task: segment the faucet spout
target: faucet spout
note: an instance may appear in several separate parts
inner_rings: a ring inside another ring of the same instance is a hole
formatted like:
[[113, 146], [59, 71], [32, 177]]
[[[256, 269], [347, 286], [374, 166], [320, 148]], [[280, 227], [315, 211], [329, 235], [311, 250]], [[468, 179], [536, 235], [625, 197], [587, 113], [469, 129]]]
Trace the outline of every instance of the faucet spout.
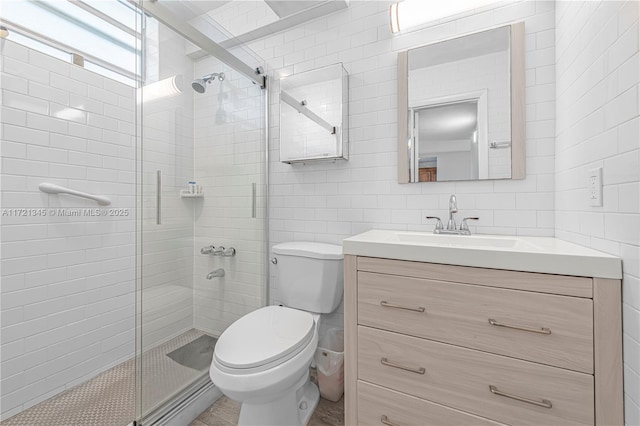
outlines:
[[209, 280], [211, 280], [213, 278], [219, 277], [223, 277], [225, 276], [225, 272], [223, 268], [219, 268], [207, 274], [206, 278]]
[[449, 202], [449, 218], [447, 226], [447, 230], [456, 230], [456, 224], [453, 215], [458, 212], [457, 200], [455, 195], [453, 193], [450, 197]]
[[434, 230], [434, 234], [459, 235], [472, 235], [467, 222], [467, 220], [479, 220], [479, 217], [465, 217], [462, 221], [459, 229], [458, 229], [453, 215], [458, 212], [457, 200], [455, 195], [451, 194], [449, 201], [449, 221], [445, 230], [443, 224], [439, 218], [434, 216], [427, 216], [426, 219], [435, 219], [437, 222]]

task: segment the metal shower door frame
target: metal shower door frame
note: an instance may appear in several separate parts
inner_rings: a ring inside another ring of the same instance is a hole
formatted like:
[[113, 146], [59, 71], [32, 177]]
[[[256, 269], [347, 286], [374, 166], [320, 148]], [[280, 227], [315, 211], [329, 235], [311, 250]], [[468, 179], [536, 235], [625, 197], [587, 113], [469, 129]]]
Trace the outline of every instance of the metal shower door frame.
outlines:
[[140, 0], [135, 4], [140, 7], [149, 15], [178, 33], [187, 40], [199, 47], [209, 54], [217, 58], [230, 67], [244, 75], [262, 88], [266, 88], [266, 80], [260, 71], [260, 67], [253, 68], [232, 54], [188, 23], [176, 17], [156, 0]]

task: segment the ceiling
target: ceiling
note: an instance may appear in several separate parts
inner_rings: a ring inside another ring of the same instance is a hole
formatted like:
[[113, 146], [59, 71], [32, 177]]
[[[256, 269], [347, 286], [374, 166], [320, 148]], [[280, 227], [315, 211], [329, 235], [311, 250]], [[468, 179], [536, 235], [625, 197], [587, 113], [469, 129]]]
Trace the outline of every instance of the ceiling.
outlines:
[[477, 128], [477, 100], [472, 101], [460, 102], [450, 104], [440, 105], [424, 108], [419, 111], [419, 121], [418, 125], [419, 129], [420, 140], [440, 141], [451, 140], [461, 140], [470, 141], [474, 132]]
[[188, 22], [200, 31], [204, 33], [217, 43], [228, 49], [287, 29], [305, 22], [310, 21], [348, 7], [350, 0], [191, 0], [187, 1], [175, 0], [158, 0], [159, 4], [167, 8], [176, 16]]

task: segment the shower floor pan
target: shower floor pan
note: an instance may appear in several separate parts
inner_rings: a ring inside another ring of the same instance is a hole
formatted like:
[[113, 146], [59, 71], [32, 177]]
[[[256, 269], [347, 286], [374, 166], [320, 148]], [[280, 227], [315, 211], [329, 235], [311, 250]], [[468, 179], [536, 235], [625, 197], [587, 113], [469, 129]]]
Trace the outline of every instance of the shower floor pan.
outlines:
[[[0, 422], [0, 426], [68, 426], [72, 425], [125, 426], [135, 419], [135, 359], [130, 359], [112, 368], [85, 382]], [[186, 332], [179, 336], [144, 353], [142, 359], [142, 401], [145, 412], [163, 403], [177, 391], [208, 370], [213, 347], [207, 348], [209, 344], [213, 345], [216, 339], [195, 329]]]

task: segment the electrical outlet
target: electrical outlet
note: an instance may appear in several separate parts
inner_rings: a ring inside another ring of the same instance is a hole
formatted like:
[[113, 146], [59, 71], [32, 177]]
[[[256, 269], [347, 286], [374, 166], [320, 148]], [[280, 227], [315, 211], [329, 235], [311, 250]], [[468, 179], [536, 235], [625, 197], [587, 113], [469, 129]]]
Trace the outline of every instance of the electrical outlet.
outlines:
[[588, 178], [589, 179], [588, 186], [589, 202], [590, 206], [603, 206], [602, 197], [602, 168], [600, 167], [590, 170], [589, 169]]

